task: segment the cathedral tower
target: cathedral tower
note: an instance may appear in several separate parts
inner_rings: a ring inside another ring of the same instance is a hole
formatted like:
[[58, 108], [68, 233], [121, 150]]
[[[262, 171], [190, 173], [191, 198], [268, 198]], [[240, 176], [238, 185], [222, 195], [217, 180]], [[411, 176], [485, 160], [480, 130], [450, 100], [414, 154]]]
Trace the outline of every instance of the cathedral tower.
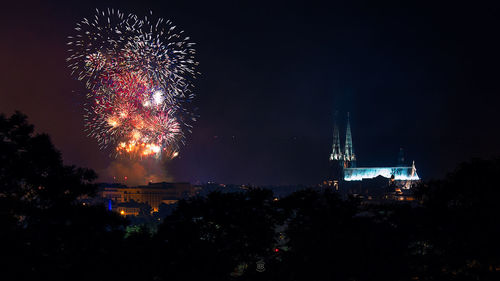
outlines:
[[352, 168], [356, 167], [356, 157], [353, 148], [352, 139], [349, 116], [349, 111], [347, 114], [346, 140], [345, 143], [344, 155], [343, 153], [344, 159], [344, 168]]
[[337, 120], [338, 112], [335, 112], [334, 125], [333, 138], [332, 151], [329, 158], [330, 162], [330, 179], [337, 183], [343, 178], [343, 169], [344, 157], [341, 149], [339, 127], [338, 129]]
[[337, 117], [337, 111], [335, 114], [334, 124], [333, 139], [332, 152], [330, 156], [330, 161], [338, 160], [337, 161], [343, 160], [343, 156], [342, 154], [340, 142], [340, 138], [338, 126], [336, 121]]

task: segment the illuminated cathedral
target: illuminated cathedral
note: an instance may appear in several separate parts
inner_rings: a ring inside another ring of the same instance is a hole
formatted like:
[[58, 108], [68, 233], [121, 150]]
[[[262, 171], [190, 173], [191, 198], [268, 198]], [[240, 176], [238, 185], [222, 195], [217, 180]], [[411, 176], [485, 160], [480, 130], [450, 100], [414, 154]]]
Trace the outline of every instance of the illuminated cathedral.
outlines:
[[330, 176], [337, 188], [340, 182], [368, 181], [372, 179], [383, 177], [403, 188], [408, 188], [416, 181], [421, 180], [417, 174], [414, 161], [411, 166], [405, 165], [403, 152], [401, 149], [397, 165], [392, 167], [357, 167], [356, 162], [356, 156], [353, 148], [352, 137], [348, 112], [347, 118], [345, 141], [344, 147], [342, 149], [340, 142], [340, 136], [339, 129], [335, 121], [334, 127], [332, 151], [330, 155], [331, 172]]

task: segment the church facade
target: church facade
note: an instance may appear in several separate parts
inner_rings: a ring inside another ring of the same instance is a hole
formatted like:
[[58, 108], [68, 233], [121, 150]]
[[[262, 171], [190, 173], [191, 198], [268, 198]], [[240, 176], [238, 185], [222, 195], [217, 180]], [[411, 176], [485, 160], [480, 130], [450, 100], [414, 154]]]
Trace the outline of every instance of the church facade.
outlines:
[[358, 167], [352, 141], [352, 136], [349, 117], [349, 112], [347, 118], [345, 141], [343, 148], [340, 142], [340, 133], [335, 119], [332, 150], [330, 157], [330, 177], [334, 184], [334, 186], [338, 189], [339, 184], [349, 182], [356, 182], [369, 181], [378, 178], [386, 178], [388, 182], [405, 189], [409, 189], [413, 183], [420, 180], [416, 170], [414, 160], [411, 166], [405, 164], [402, 148], [401, 148], [397, 165], [390, 167]]

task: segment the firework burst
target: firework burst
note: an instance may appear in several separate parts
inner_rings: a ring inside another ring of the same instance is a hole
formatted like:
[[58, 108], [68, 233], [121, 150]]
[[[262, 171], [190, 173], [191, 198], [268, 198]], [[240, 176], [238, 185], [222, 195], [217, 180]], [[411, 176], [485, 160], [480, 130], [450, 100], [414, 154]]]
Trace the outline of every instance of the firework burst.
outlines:
[[115, 155], [124, 155], [141, 157], [156, 156], [176, 157], [179, 148], [184, 142], [186, 132], [190, 132], [191, 122], [196, 120], [189, 106], [194, 97], [193, 88], [193, 81], [196, 75], [195, 51], [189, 37], [183, 36], [183, 31], [178, 32], [172, 23], [161, 18], [152, 20], [152, 15], [141, 18], [132, 14], [127, 15], [119, 11], [109, 9], [105, 11], [98, 11], [92, 19], [84, 19], [76, 25], [76, 35], [69, 37], [70, 55], [67, 60], [72, 73], [78, 80], [83, 81], [88, 90], [85, 111], [86, 130], [90, 136], [95, 138], [102, 149], [112, 147]]

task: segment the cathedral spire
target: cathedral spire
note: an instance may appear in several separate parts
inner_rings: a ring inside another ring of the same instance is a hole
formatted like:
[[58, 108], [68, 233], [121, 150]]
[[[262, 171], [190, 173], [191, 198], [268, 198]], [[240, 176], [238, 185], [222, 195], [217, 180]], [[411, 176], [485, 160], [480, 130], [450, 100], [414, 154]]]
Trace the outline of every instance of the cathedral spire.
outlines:
[[356, 167], [356, 159], [353, 148], [351, 131], [350, 124], [350, 115], [348, 111], [347, 116], [346, 139], [345, 143], [344, 156], [344, 167]]
[[338, 160], [342, 160], [342, 155], [340, 143], [340, 139], [339, 130], [337, 124], [337, 118], [338, 112], [335, 112], [334, 124], [333, 139], [332, 152], [330, 156], [330, 161]]

